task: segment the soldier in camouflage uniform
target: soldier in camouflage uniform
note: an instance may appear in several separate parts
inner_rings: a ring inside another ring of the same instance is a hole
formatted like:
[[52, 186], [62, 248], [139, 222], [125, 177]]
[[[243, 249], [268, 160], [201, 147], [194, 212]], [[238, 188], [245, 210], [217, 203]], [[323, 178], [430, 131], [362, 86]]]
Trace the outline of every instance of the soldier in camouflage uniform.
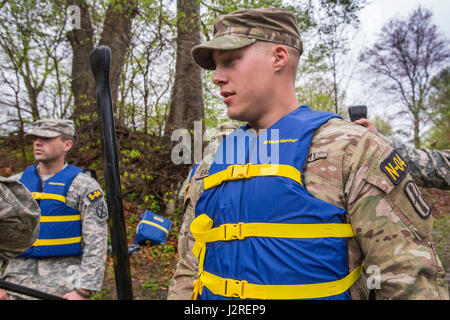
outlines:
[[[65, 201], [66, 205], [78, 211], [81, 219], [81, 254], [69, 256], [36, 258], [22, 258], [10, 259], [3, 275], [3, 279], [68, 299], [88, 299], [94, 291], [100, 291], [103, 283], [107, 249], [107, 208], [100, 185], [92, 178], [83, 172], [79, 172], [73, 179], [68, 189]], [[74, 135], [74, 128], [72, 120], [40, 120], [35, 122], [33, 130], [27, 134], [34, 137], [34, 152], [38, 165], [36, 170], [41, 182], [41, 188], [50, 179], [69, 166], [65, 161], [65, 156], [72, 146]], [[22, 299], [26, 297], [9, 293], [9, 297]], [[23, 173], [10, 177], [18, 180], [22, 179]], [[8, 298], [6, 292], [2, 290], [2, 298]]]
[[[301, 173], [304, 179], [303, 184], [312, 196], [345, 210], [347, 223], [351, 225], [355, 237], [348, 238], [348, 272], [352, 272], [361, 264], [363, 268], [362, 276], [349, 288], [351, 299], [368, 299], [370, 289], [375, 289], [376, 299], [449, 299], [445, 273], [430, 238], [432, 226], [431, 208], [417, 189], [404, 163], [390, 171], [390, 166], [401, 158], [385, 140], [365, 128], [334, 117], [314, 131], [304, 169]], [[202, 68], [216, 70], [212, 81], [220, 87], [230, 118], [242, 121], [246, 120], [256, 129], [266, 129], [289, 112], [284, 110], [281, 115], [264, 122], [260, 116], [267, 116], [272, 109], [261, 110], [255, 99], [272, 96], [284, 103], [278, 103], [277, 108], [286, 108], [286, 98], [297, 106], [295, 91], [296, 56], [292, 48], [302, 51], [298, 25], [294, 31], [292, 25], [297, 23], [290, 13], [274, 9], [241, 10], [218, 18], [215, 23], [213, 40], [196, 47], [191, 51], [195, 60]], [[197, 167], [191, 179], [184, 202], [184, 215], [178, 243], [179, 261], [169, 289], [168, 299], [188, 299], [192, 297], [194, 282], [197, 278], [199, 261], [192, 251], [195, 242], [190, 226], [195, 217], [196, 205], [204, 190], [204, 181], [207, 177], [214, 155], [208, 155]], [[255, 46], [261, 42], [272, 44], [270, 66], [286, 72], [291, 68], [293, 75], [270, 80], [270, 85], [258, 83], [258, 68], [264, 69], [268, 66], [256, 64], [253, 69], [242, 62], [251, 64], [258, 59], [267, 62]], [[247, 98], [251, 101], [246, 104], [242, 83], [258, 86]], [[280, 66], [279, 61], [285, 61], [284, 68]], [[239, 73], [244, 67], [246, 74]], [[206, 255], [205, 262], [208, 258], [208, 249]], [[245, 285], [243, 280], [238, 285]]]
[[13, 179], [5, 178], [0, 176], [0, 259], [8, 259], [13, 258], [29, 248], [37, 238], [39, 229], [40, 208], [30, 192], [26, 188], [23, 184]]
[[[395, 140], [393, 143], [393, 148], [399, 152], [404, 159], [408, 162], [411, 175], [419, 186], [437, 188], [446, 190], [450, 190], [450, 150], [439, 150], [417, 149], [409, 147], [399, 141]], [[355, 122], [369, 129], [374, 133], [379, 134], [373, 122], [367, 119], [363, 118], [355, 121]]]

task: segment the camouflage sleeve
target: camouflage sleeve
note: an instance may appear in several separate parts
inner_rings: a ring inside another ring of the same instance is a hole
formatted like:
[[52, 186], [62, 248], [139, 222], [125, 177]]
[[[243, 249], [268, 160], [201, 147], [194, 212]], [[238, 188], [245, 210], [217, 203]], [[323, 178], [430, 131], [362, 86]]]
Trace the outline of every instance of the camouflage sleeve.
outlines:
[[426, 187], [430, 187], [448, 190], [450, 189], [450, 154], [444, 151], [423, 149], [419, 149], [411, 148], [400, 142], [396, 142], [394, 145], [394, 149], [396, 149], [407, 162], [409, 166], [409, 172], [419, 186]]
[[191, 178], [189, 187], [184, 200], [184, 211], [183, 222], [180, 231], [178, 243], [178, 254], [179, 258], [176, 269], [169, 288], [168, 299], [171, 300], [185, 300], [190, 299], [193, 291], [193, 283], [197, 276], [198, 264], [198, 260], [192, 252], [195, 240], [190, 231], [190, 226], [195, 216], [195, 205], [203, 190], [203, 181], [200, 177], [205, 163], [201, 163], [197, 168], [193, 177]]
[[184, 300], [191, 299], [192, 293], [194, 288], [193, 283], [197, 276], [198, 266], [198, 260], [192, 252], [195, 240], [191, 233], [190, 228], [191, 223], [195, 217], [195, 206], [199, 197], [203, 191], [203, 179], [207, 174], [217, 148], [222, 140], [223, 136], [235, 129], [238, 125], [226, 123], [219, 127], [219, 132], [216, 137], [211, 142], [204, 151], [205, 157], [201, 163], [195, 168], [195, 172], [193, 176], [190, 180], [190, 184], [187, 190], [184, 200], [184, 211], [183, 222], [180, 230], [178, 244], [178, 254], [179, 258], [175, 272], [169, 287], [168, 300]]
[[192, 250], [195, 240], [191, 234], [189, 228], [194, 216], [195, 211], [192, 202], [188, 197], [188, 201], [183, 218], [183, 222], [180, 230], [178, 242], [178, 254], [179, 258], [174, 275], [169, 286], [168, 300], [186, 300], [190, 299], [193, 291], [193, 283], [197, 275], [197, 271], [198, 259], [193, 255]]
[[100, 291], [103, 283], [107, 250], [108, 233], [107, 216], [108, 218], [107, 208], [100, 185], [92, 178], [81, 172], [74, 180], [69, 190], [68, 194], [74, 194], [76, 199], [76, 209], [80, 212], [82, 221], [82, 256], [80, 268], [74, 287], [95, 291]]
[[376, 299], [449, 299], [445, 273], [430, 238], [432, 226], [431, 208], [422, 196], [408, 172], [409, 165], [405, 159], [376, 135], [366, 132], [357, 143], [350, 148], [349, 156], [344, 166], [347, 170], [344, 175], [346, 176], [345, 191], [349, 220], [355, 233], [355, 239], [364, 258], [363, 265], [366, 272], [363, 277], [367, 284], [374, 279], [372, 288], [376, 290]]
[[0, 177], [0, 259], [7, 259], [13, 258], [29, 248], [37, 238], [39, 230], [40, 216], [40, 208], [33, 198], [31, 192], [21, 183], [13, 179]]

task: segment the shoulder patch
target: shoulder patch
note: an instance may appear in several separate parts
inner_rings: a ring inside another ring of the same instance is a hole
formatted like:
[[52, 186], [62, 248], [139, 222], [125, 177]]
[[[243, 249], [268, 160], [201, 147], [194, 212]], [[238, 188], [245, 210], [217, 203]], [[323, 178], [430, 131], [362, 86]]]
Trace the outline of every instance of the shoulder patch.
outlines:
[[97, 217], [99, 221], [104, 221], [108, 217], [108, 213], [107, 209], [104, 204], [105, 203], [101, 203], [95, 208], [96, 210], [96, 217]]
[[393, 150], [387, 158], [381, 162], [380, 167], [383, 172], [384, 172], [394, 185], [398, 185], [404, 178], [407, 174], [408, 170], [408, 165], [399, 154], [396, 150]]
[[407, 181], [404, 187], [404, 191], [416, 211], [422, 219], [427, 219], [430, 215], [432, 210], [432, 206], [425, 201], [417, 186], [413, 180]]
[[93, 202], [102, 197], [103, 195], [100, 189], [96, 189], [96, 190], [88, 194], [87, 196], [90, 201]]

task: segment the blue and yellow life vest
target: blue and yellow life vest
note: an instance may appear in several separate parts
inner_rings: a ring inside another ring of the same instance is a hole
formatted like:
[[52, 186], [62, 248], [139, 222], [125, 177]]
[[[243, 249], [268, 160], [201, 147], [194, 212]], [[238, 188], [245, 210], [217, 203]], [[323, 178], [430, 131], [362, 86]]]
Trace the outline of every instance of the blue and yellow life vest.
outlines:
[[23, 258], [39, 258], [69, 256], [81, 255], [81, 220], [80, 213], [75, 209], [66, 205], [66, 198], [68, 190], [74, 178], [83, 170], [75, 166], [69, 165], [47, 180], [41, 189], [41, 181], [37, 171], [37, 164], [27, 168], [24, 172], [20, 180], [32, 193], [35, 200], [37, 200], [41, 209], [40, 228], [37, 240], [33, 244], [33, 246], [19, 256]]
[[349, 273], [347, 257], [347, 238], [353, 236], [352, 227], [346, 223], [346, 210], [313, 197], [303, 185], [302, 173], [315, 129], [338, 115], [313, 110], [306, 106], [301, 106], [277, 122], [264, 133], [257, 136], [245, 126], [228, 136], [219, 147], [210, 168], [208, 177], [204, 178], [204, 191], [198, 200], [195, 210], [195, 218], [191, 225], [191, 231], [196, 241], [192, 252], [199, 258], [199, 274], [194, 286], [193, 297], [201, 299], [231, 299], [235, 298], [272, 299], [350, 299], [348, 289], [360, 276], [361, 266]]

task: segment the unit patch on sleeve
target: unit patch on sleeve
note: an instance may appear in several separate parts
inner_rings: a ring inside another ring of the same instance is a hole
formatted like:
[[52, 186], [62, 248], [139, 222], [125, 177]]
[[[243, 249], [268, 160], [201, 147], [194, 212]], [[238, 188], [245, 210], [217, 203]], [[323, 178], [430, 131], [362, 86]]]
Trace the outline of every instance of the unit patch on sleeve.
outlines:
[[99, 220], [100, 221], [104, 221], [108, 217], [108, 213], [106, 208], [104, 204], [102, 203], [96, 207], [96, 216]]
[[427, 219], [430, 215], [432, 210], [432, 206], [429, 205], [424, 199], [417, 186], [412, 179], [411, 181], [409, 181], [405, 184], [404, 189], [405, 193], [413, 206], [419, 215], [422, 219]]
[[408, 166], [406, 163], [398, 153], [395, 149], [386, 159], [382, 161], [380, 167], [383, 172], [387, 175], [394, 185], [398, 185], [402, 181], [406, 175], [408, 171]]
[[101, 189], [98, 189], [88, 194], [87, 196], [90, 201], [93, 202], [102, 197], [103, 195], [101, 191], [99, 190]]

